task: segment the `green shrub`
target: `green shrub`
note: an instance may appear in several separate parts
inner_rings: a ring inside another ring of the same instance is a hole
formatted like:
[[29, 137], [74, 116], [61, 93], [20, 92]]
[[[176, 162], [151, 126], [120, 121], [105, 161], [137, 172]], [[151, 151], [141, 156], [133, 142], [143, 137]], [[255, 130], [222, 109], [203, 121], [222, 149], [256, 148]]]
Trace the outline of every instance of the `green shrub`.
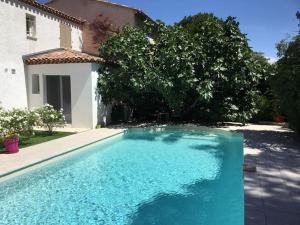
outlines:
[[273, 121], [275, 116], [278, 116], [279, 114], [276, 110], [275, 103], [274, 105], [273, 99], [268, 98], [268, 96], [263, 95], [261, 96], [257, 96], [256, 105], [258, 112], [253, 119], [253, 121]]
[[55, 127], [64, 127], [65, 125], [65, 118], [63, 114], [63, 110], [62, 109], [58, 111], [59, 110], [54, 109], [54, 107], [48, 104], [36, 109], [35, 112], [38, 114], [39, 118], [38, 126], [46, 128], [50, 134], [52, 134]]
[[30, 137], [33, 133], [33, 129], [37, 124], [38, 119], [38, 115], [35, 113], [29, 110], [25, 109], [21, 109], [3, 110], [4, 109], [0, 110], [0, 131], [2, 135], [2, 136], [9, 135], [13, 134], [22, 135], [26, 137]]

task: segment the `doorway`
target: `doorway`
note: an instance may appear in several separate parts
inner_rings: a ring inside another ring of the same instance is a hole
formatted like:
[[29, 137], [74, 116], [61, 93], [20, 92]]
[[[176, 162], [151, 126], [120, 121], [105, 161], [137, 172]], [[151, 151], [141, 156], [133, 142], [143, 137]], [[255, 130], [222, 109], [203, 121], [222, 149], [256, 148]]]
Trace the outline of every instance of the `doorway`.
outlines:
[[72, 121], [71, 98], [71, 87], [70, 76], [48, 75], [45, 76], [46, 90], [46, 103], [50, 104], [51, 105], [57, 110], [63, 109], [63, 112], [67, 123], [71, 123]]

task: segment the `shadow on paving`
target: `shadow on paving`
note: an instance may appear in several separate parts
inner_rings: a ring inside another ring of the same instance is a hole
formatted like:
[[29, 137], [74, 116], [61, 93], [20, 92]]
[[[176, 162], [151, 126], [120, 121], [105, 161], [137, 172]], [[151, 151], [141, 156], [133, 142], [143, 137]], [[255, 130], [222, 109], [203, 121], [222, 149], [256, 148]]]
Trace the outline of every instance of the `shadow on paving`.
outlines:
[[243, 132], [245, 141], [245, 147], [251, 151], [259, 150], [257, 154], [253, 155], [251, 153], [245, 155], [245, 162], [257, 164], [257, 173], [245, 173], [245, 225], [255, 224], [256, 225], [300, 225], [300, 136], [297, 134], [288, 130], [284, 131], [254, 130], [244, 130], [239, 130], [239, 132]]

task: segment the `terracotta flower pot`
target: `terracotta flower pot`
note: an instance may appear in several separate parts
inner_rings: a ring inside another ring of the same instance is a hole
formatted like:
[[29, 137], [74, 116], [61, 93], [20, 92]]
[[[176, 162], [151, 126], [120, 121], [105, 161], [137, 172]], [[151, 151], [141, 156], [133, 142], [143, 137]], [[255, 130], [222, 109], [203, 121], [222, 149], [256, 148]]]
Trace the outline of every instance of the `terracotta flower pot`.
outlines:
[[276, 116], [274, 119], [275, 122], [278, 123], [283, 123], [284, 121], [284, 117], [282, 116]]
[[4, 140], [4, 144], [6, 151], [6, 153], [11, 154], [19, 152], [19, 138], [15, 138], [13, 139], [6, 139]]

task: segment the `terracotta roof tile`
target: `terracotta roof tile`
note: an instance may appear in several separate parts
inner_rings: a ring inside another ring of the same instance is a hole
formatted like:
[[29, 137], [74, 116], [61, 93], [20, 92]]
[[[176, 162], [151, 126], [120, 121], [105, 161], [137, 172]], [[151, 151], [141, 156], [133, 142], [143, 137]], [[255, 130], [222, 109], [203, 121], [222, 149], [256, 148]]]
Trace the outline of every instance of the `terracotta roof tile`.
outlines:
[[37, 2], [34, 0], [17, 0], [19, 1], [31, 6], [32, 6], [39, 9], [57, 16], [75, 23], [80, 24], [82, 24], [86, 21], [66, 14], [63, 12], [56, 9], [43, 4], [41, 4]]
[[47, 51], [29, 55], [23, 57], [25, 64], [29, 65], [44, 64], [53, 64], [74, 63], [105, 63], [104, 59], [95, 56], [80, 52], [61, 48], [62, 49], [55, 49]]

